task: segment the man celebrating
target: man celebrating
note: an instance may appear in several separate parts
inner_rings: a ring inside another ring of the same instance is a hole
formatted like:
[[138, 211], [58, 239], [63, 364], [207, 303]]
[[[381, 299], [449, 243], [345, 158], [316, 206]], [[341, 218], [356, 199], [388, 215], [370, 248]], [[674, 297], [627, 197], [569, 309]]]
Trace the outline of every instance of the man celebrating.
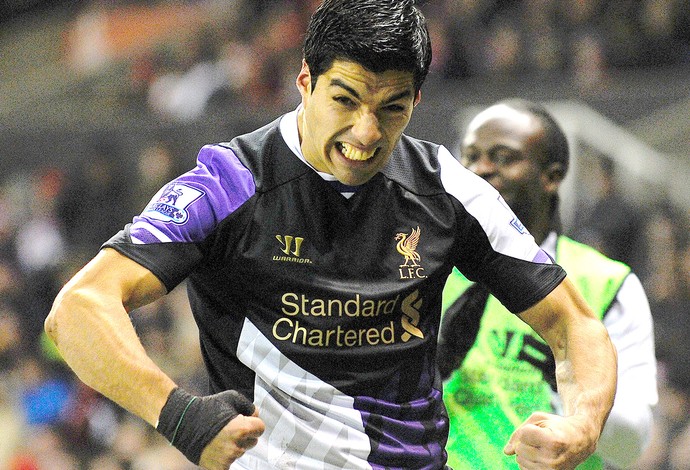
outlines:
[[[466, 170], [444, 147], [404, 136], [432, 58], [426, 21], [412, 0], [327, 0], [313, 13], [304, 42], [304, 61], [295, 81], [302, 98], [297, 109], [249, 134], [200, 149], [196, 167], [172, 181], [62, 289], [46, 322], [46, 329], [67, 362], [84, 382], [152, 424], [192, 461], [209, 470], [244, 469], [444, 469], [448, 424], [435, 360], [443, 285], [454, 266], [484, 285], [545, 338], [557, 360], [566, 418], [536, 415], [517, 429], [508, 446], [532, 468], [572, 468], [593, 452], [614, 398], [616, 379], [616, 355], [606, 331], [563, 272], [514, 222], [515, 216], [486, 182]], [[197, 397], [181, 389], [149, 359], [136, 335], [126, 312], [162, 296], [185, 279], [210, 380], [210, 396]]]
[[[513, 99], [500, 102], [479, 113], [470, 123], [462, 141], [461, 162], [496, 188], [544, 250], [563, 267], [607, 328], [618, 351], [618, 389], [614, 405], [594, 456], [578, 469], [602, 469], [603, 460], [619, 468], [627, 468], [641, 453], [649, 439], [652, 421], [652, 406], [657, 399], [652, 320], [647, 299], [639, 280], [628, 267], [562, 235], [558, 209], [558, 189], [568, 170], [569, 152], [566, 137], [550, 114], [541, 105], [523, 100]], [[440, 336], [439, 367], [445, 380], [444, 395], [450, 418], [449, 463], [455, 470], [518, 469], [515, 459], [502, 456], [503, 444], [514, 428], [534, 412], [558, 413], [562, 408], [557, 395], [556, 368], [548, 347], [534, 331], [514, 317], [484, 288], [454, 271], [447, 283], [444, 293], [444, 313]]]

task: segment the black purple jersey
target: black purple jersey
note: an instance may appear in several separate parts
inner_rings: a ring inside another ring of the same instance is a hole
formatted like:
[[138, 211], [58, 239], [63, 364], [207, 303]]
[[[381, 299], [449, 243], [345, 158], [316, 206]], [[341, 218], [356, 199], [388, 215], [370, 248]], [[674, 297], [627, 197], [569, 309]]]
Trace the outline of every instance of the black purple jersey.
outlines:
[[258, 445], [233, 464], [232, 469], [443, 469], [448, 426], [435, 359], [442, 290], [453, 265], [469, 278], [485, 284], [513, 313], [526, 309], [548, 294], [565, 275], [538, 246], [491, 186], [462, 167], [444, 147], [403, 136], [386, 167], [347, 199], [332, 182], [304, 162], [299, 146], [295, 111], [256, 131], [222, 144], [205, 146], [199, 153], [197, 167], [163, 187], [142, 214], [106, 244], [153, 271], [170, 290], [185, 279], [213, 392], [235, 388], [253, 399], [267, 428]]

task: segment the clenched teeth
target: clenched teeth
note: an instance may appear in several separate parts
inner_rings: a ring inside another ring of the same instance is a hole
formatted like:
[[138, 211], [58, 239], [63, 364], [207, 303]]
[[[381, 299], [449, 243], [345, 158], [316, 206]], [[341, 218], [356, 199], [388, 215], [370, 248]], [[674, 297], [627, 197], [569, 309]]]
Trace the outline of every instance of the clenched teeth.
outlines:
[[347, 159], [357, 161], [364, 161], [370, 159], [376, 153], [376, 149], [366, 152], [356, 148], [346, 143], [340, 143], [340, 149], [342, 153]]

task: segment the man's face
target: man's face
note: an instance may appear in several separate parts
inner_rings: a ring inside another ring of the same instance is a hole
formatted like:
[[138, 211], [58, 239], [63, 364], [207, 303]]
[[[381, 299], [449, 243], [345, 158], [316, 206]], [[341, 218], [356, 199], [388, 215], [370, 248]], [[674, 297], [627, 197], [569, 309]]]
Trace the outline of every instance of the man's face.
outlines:
[[495, 105], [482, 112], [473, 119], [462, 142], [461, 161], [463, 165], [492, 184], [500, 193], [519, 218], [529, 227], [529, 221], [536, 217], [545, 217], [542, 211], [549, 212], [551, 194], [557, 190], [558, 184], [554, 184], [540, 163], [540, 143], [543, 136], [543, 129], [538, 119], [528, 114], [503, 105]]
[[319, 171], [331, 174], [346, 185], [360, 185], [372, 178], [388, 161], [393, 149], [410, 120], [413, 108], [419, 100], [419, 94], [415, 95], [412, 72], [392, 71], [374, 73], [353, 62], [336, 60], [330, 69], [318, 77], [315, 88], [307, 65], [303, 64], [302, 69], [297, 79], [297, 85], [302, 97], [303, 107], [298, 119], [302, 151], [305, 159]]

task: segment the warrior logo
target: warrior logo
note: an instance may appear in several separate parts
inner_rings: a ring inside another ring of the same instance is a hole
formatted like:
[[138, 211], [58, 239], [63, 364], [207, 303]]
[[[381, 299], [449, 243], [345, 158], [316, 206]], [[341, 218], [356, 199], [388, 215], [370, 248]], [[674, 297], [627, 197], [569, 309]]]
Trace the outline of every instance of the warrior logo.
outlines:
[[272, 257], [273, 261], [285, 261], [303, 264], [312, 264], [312, 259], [301, 257], [301, 250], [304, 238], [300, 237], [294, 237], [290, 235], [275, 235], [276, 240], [280, 243], [281, 249], [285, 256], [280, 256], [276, 255]]
[[144, 212], [144, 214], [152, 219], [167, 222], [172, 222], [176, 224], [184, 224], [189, 218], [187, 207], [206, 193], [183, 183], [172, 182], [163, 188], [153, 199]]
[[400, 279], [427, 278], [423, 273], [424, 269], [419, 264], [421, 257], [416, 249], [420, 239], [420, 229], [418, 225], [417, 229], [413, 229], [409, 235], [401, 232], [396, 234], [395, 239], [397, 242], [396, 249], [404, 258], [404, 263], [399, 266]]
[[[279, 241], [282, 246], [281, 250], [284, 254], [288, 255], [292, 255], [298, 257], [300, 256], [300, 251], [301, 245], [304, 239], [301, 237], [295, 237], [288, 235], [284, 236], [276, 235], [276, 239]], [[292, 245], [293, 239], [295, 243], [294, 249], [293, 251]]]

